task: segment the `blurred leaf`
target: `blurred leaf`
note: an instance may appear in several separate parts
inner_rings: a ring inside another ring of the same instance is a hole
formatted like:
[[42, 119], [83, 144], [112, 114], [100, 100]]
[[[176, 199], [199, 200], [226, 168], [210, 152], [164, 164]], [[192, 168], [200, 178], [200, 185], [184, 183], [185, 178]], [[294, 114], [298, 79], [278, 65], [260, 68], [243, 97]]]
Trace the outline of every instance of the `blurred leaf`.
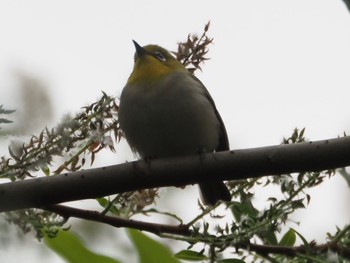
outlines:
[[280, 241], [279, 244], [279, 245], [284, 246], [293, 246], [295, 244], [296, 238], [295, 231], [294, 233], [293, 229], [289, 229], [291, 230], [287, 231]]
[[191, 250], [183, 250], [175, 254], [175, 257], [179, 259], [190, 261], [198, 261], [207, 260], [208, 258], [204, 255], [199, 252]]
[[43, 169], [41, 169], [46, 176], [50, 176], [50, 168], [47, 166], [43, 167], [41, 168]]
[[265, 238], [268, 243], [268, 244], [273, 245], [277, 245], [278, 241], [277, 243], [277, 238], [274, 232], [272, 231], [267, 231], [267, 232], [264, 237], [265, 237]]
[[120, 214], [117, 208], [117, 207], [112, 204], [111, 203], [108, 199], [103, 197], [104, 198], [96, 198], [96, 201], [104, 208], [108, 208], [108, 212], [112, 212], [111, 213], [119, 216]]
[[167, 247], [160, 243], [148, 237], [140, 232], [140, 231], [129, 229], [129, 235], [137, 250], [139, 255], [139, 263], [160, 263], [162, 262], [167, 263], [181, 263], [173, 255], [171, 251]]
[[7, 110], [3, 108], [3, 105], [0, 105], [0, 114], [10, 114], [16, 111], [17, 110]]
[[292, 229], [295, 233], [296, 234], [298, 235], [303, 242], [305, 250], [306, 250], [307, 254], [310, 254], [311, 253], [311, 249], [310, 245], [307, 241], [300, 233], [295, 230], [296, 229], [291, 228], [291, 231]]
[[343, 0], [343, 1], [346, 6], [348, 10], [349, 12], [350, 10], [350, 1], [348, 0]]
[[104, 263], [117, 263], [121, 262], [112, 258], [105, 256], [97, 254], [88, 249], [78, 237], [71, 232], [65, 231], [59, 231], [58, 235], [54, 238], [50, 238], [46, 236], [44, 238], [45, 244], [68, 262], [71, 263], [93, 262]]
[[254, 218], [258, 216], [259, 212], [257, 209], [255, 209], [250, 200], [245, 200], [244, 203], [238, 202], [233, 202], [233, 204], [231, 208], [231, 210], [234, 216], [237, 221], [241, 221], [241, 219], [243, 215], [247, 215], [252, 218]]
[[0, 119], [0, 123], [12, 123], [12, 121], [7, 119], [1, 118]]
[[307, 202], [308, 206], [309, 205], [311, 198], [312, 197], [308, 194], [306, 194]]
[[305, 205], [303, 203], [303, 199], [299, 199], [299, 200], [292, 201], [292, 203], [291, 203], [293, 208], [296, 209], [301, 208], [305, 208]]
[[346, 181], [349, 187], [350, 187], [350, 174], [344, 169], [346, 168], [340, 168], [342, 169], [338, 169], [338, 171], [341, 175]]

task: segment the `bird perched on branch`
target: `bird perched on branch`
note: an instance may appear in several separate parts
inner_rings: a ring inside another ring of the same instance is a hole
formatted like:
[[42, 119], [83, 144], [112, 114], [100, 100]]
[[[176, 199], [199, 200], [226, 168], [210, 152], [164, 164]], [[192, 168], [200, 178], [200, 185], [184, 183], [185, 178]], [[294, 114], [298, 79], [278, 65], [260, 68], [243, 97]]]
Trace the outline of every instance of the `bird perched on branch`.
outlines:
[[[120, 126], [131, 148], [143, 158], [160, 158], [192, 155], [199, 153], [230, 150], [225, 126], [208, 91], [202, 83], [165, 49], [156, 45], [149, 45], [142, 47], [133, 40], [136, 50], [134, 61], [134, 68], [121, 95], [118, 115]], [[216, 182], [204, 182], [199, 184], [202, 200], [207, 205], [215, 205], [219, 200], [230, 201], [232, 196], [223, 182]]]

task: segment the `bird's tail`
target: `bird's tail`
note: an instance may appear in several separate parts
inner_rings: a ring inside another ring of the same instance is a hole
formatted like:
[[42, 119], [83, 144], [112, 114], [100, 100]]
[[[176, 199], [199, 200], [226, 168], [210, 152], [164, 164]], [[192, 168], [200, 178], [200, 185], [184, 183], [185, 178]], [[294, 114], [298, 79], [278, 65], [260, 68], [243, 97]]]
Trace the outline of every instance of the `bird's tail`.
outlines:
[[228, 189], [224, 183], [222, 182], [210, 182], [208, 183], [203, 183], [199, 184], [200, 191], [202, 200], [204, 204], [213, 206], [219, 201], [227, 201], [227, 202], [231, 200], [231, 195]]

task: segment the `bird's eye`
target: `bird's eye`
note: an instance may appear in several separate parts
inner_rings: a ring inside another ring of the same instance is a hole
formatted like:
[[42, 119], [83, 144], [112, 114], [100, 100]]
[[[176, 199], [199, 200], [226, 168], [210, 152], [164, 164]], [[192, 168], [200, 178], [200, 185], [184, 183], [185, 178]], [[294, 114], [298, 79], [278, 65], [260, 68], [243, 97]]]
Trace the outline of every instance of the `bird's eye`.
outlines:
[[156, 52], [155, 55], [155, 57], [161, 61], [165, 62], [166, 60], [165, 56], [160, 52]]

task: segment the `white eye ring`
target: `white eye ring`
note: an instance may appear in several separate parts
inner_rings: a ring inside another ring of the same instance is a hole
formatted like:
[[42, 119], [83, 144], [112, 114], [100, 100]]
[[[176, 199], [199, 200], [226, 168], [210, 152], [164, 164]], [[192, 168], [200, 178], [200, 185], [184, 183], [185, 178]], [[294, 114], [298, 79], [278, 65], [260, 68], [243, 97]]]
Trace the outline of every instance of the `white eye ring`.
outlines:
[[155, 57], [161, 61], [165, 62], [166, 60], [165, 56], [160, 52], [155, 52]]

